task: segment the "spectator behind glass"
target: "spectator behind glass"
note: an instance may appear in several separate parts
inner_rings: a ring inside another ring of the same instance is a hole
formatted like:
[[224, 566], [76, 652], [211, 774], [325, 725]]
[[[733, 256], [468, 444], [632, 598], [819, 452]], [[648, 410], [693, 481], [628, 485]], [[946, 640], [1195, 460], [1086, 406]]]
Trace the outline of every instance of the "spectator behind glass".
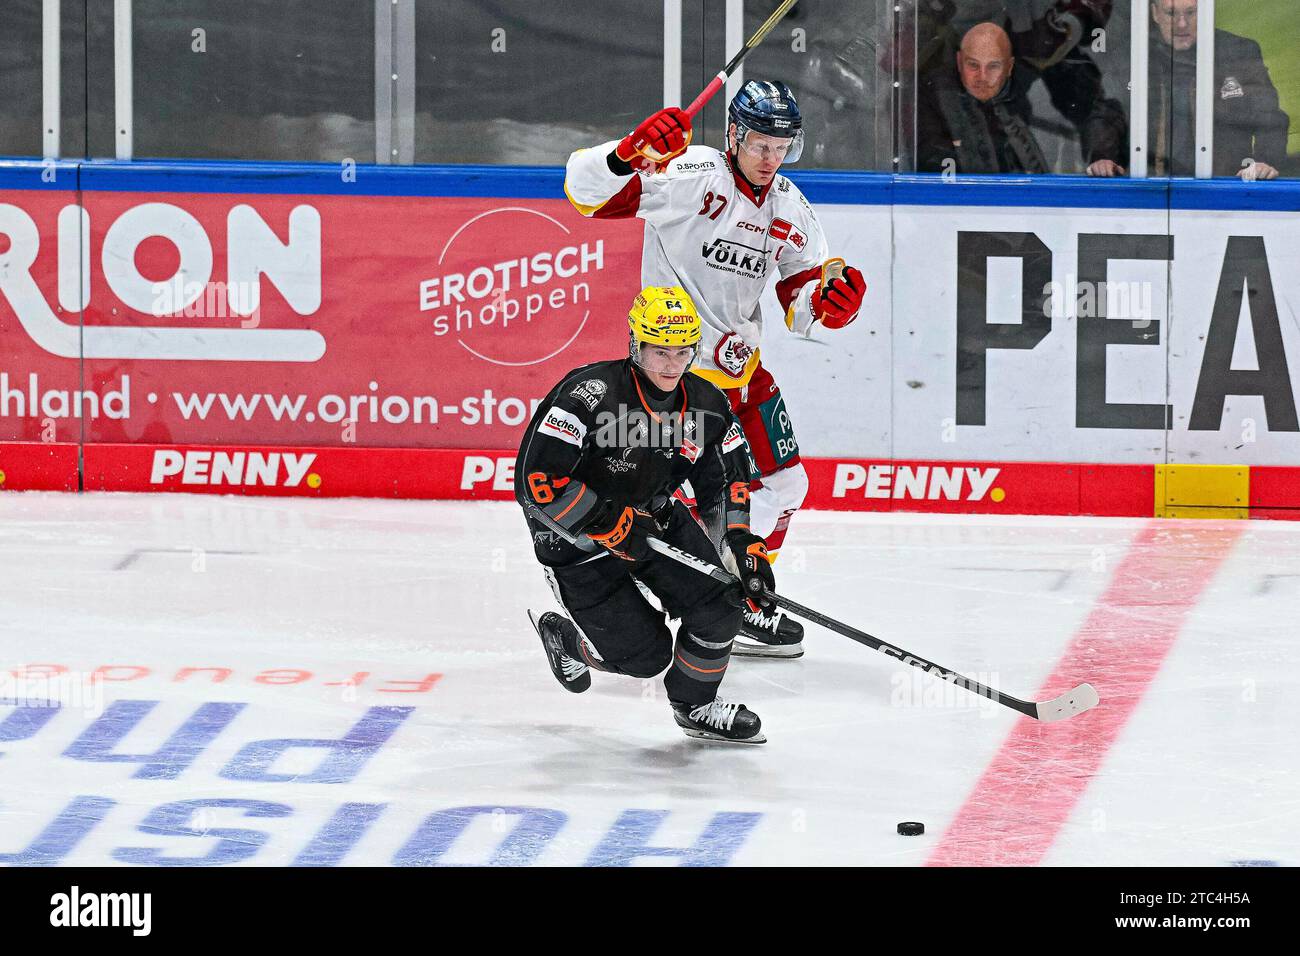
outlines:
[[1114, 0], [960, 0], [952, 12], [952, 27], [961, 32], [978, 21], [996, 22], [1008, 31], [1017, 65], [1011, 81], [1021, 95], [1028, 96], [1033, 85], [1041, 80], [1056, 111], [1074, 127], [1085, 166], [1103, 157], [1095, 147], [1117, 133], [1122, 136], [1127, 123], [1125, 107], [1119, 100], [1105, 96], [1103, 77], [1090, 49], [1096, 33], [1105, 29], [1111, 15]]
[[917, 167], [919, 171], [977, 173], [1045, 173], [1049, 171], [1041, 149], [1029, 126], [1029, 106], [1023, 96], [1015, 95], [1009, 80], [1015, 63], [1008, 34], [995, 23], [979, 23], [965, 34], [956, 58], [957, 73], [945, 68], [934, 71], [922, 88], [917, 107]]
[[[1259, 45], [1254, 41], [1216, 28], [1214, 36], [1214, 143], [1212, 169], [1213, 176], [1238, 176], [1247, 181], [1277, 178], [1277, 166], [1285, 155], [1289, 118], [1280, 108], [1278, 95], [1271, 81]], [[1151, 33], [1149, 63], [1149, 174], [1155, 176], [1193, 176], [1195, 172], [1195, 145], [1197, 0], [1153, 0], [1150, 9], [1155, 28]], [[1099, 151], [1108, 157], [1087, 167], [1092, 175], [1114, 175], [1121, 156], [1128, 153], [1127, 136], [1115, 130], [1110, 142]]]

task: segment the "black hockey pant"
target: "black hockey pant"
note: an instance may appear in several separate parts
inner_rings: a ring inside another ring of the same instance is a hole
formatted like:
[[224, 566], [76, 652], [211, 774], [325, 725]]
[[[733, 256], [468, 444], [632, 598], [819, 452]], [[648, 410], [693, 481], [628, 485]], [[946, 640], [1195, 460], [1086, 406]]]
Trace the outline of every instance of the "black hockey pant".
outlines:
[[[669, 667], [664, 683], [669, 700], [700, 704], [714, 700], [727, 667], [734, 638], [742, 622], [742, 611], [727, 599], [728, 586], [653, 551], [643, 560], [632, 564], [611, 554], [566, 567], [546, 569], [557, 598], [590, 645], [566, 649], [597, 670], [649, 679]], [[687, 508], [677, 505], [663, 540], [719, 567], [718, 551]], [[655, 609], [639, 591], [634, 576], [658, 598], [670, 616], [682, 620], [675, 646], [663, 612]]]

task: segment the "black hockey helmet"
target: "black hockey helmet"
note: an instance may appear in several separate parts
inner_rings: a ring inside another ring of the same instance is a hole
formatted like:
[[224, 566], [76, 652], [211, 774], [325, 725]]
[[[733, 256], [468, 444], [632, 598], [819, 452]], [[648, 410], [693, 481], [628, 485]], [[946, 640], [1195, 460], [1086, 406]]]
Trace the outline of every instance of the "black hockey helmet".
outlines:
[[794, 139], [783, 161], [792, 163], [799, 158], [803, 145], [802, 117], [797, 101], [787, 84], [782, 81], [749, 80], [731, 101], [728, 111], [729, 122], [737, 126], [736, 143], [742, 145], [749, 131], [770, 136]]

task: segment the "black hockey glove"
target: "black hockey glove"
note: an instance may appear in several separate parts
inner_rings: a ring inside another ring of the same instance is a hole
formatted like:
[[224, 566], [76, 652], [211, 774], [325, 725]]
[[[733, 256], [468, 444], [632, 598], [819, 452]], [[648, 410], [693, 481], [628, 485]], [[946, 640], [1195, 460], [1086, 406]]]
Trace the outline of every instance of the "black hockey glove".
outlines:
[[585, 531], [593, 541], [607, 549], [617, 557], [632, 562], [642, 561], [649, 552], [647, 536], [661, 534], [659, 525], [651, 515], [627, 505], [606, 501]]
[[746, 531], [733, 531], [725, 537], [724, 565], [741, 580], [736, 593], [735, 604], [746, 604], [754, 611], [775, 606], [771, 598], [765, 596], [764, 591], [775, 591], [774, 573], [763, 539]]

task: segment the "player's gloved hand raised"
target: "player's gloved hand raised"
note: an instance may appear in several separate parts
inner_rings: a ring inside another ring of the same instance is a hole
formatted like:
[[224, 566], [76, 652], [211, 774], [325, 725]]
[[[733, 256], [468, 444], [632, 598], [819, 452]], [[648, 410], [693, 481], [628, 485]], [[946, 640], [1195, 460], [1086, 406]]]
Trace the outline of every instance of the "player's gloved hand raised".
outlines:
[[774, 607], [774, 602], [763, 593], [775, 590], [774, 574], [769, 556], [763, 539], [747, 531], [733, 531], [724, 538], [726, 549], [723, 555], [723, 565], [740, 579], [740, 588], [736, 603], [748, 603], [751, 610]]
[[856, 318], [864, 298], [867, 284], [860, 270], [844, 264], [843, 259], [831, 259], [823, 267], [823, 281], [813, 293], [811, 303], [814, 316], [825, 328], [838, 329], [848, 325]]
[[671, 107], [657, 112], [646, 119], [621, 141], [615, 150], [616, 157], [642, 171], [661, 171], [670, 161], [684, 152], [690, 144], [692, 133], [690, 117], [681, 108]]
[[647, 555], [649, 550], [646, 538], [650, 535], [657, 535], [661, 532], [658, 523], [648, 514], [632, 507], [607, 501], [585, 532], [594, 542], [606, 548], [617, 557], [632, 562], [642, 561]]

